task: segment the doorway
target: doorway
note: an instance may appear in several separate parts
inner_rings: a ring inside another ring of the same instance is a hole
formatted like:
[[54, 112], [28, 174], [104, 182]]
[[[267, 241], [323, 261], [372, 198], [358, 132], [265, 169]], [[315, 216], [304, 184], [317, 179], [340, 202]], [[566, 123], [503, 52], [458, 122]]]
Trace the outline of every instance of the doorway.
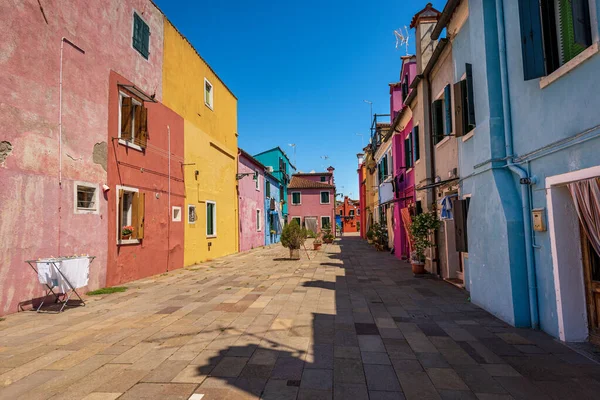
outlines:
[[582, 256], [586, 294], [587, 313], [589, 330], [589, 341], [600, 346], [600, 256], [592, 246], [580, 223], [580, 232], [582, 248]]

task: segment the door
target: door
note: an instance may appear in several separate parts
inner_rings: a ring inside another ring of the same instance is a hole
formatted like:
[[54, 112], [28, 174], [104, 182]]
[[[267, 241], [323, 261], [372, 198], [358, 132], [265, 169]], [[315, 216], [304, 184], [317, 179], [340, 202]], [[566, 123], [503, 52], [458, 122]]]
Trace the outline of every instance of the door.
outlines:
[[600, 346], [600, 257], [590, 243], [582, 227], [580, 231], [582, 246], [582, 254], [584, 273], [584, 277], [586, 292], [586, 299], [590, 342]]
[[308, 230], [313, 231], [311, 232], [316, 233], [318, 232], [317, 219], [316, 217], [305, 217], [304, 222], [305, 220], [305, 228]]

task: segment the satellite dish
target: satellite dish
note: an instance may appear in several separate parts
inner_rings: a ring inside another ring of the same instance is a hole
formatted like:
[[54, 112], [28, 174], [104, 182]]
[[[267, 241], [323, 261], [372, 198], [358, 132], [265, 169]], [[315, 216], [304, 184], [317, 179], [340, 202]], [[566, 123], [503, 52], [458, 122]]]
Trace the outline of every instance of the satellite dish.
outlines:
[[408, 29], [405, 25], [404, 28], [404, 33], [401, 27], [396, 30], [394, 30], [394, 35], [396, 39], [396, 49], [400, 48], [399, 47], [404, 45], [406, 49], [406, 55], [408, 55], [408, 50], [410, 34]]

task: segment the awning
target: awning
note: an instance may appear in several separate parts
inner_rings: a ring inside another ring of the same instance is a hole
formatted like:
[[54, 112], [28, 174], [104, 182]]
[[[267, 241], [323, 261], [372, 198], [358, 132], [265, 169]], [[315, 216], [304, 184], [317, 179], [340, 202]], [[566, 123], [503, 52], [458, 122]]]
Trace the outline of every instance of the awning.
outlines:
[[130, 85], [120, 84], [118, 86], [128, 91], [144, 101], [148, 102], [152, 102], [156, 103], [157, 102], [154, 98], [153, 96], [149, 96], [139, 88], [134, 85]]
[[458, 179], [460, 178], [454, 178], [442, 181], [441, 181], [421, 187], [416, 188], [415, 190], [419, 191], [420, 190], [425, 190], [437, 187], [442, 186], [449, 183], [460, 180]]

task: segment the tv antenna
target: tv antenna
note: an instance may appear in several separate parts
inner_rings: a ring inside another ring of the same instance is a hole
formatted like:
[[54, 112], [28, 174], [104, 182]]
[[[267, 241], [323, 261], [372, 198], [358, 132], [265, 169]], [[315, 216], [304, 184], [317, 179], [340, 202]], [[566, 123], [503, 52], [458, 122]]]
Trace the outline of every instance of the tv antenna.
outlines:
[[410, 34], [408, 29], [405, 25], [404, 28], [404, 33], [401, 27], [396, 30], [394, 30], [394, 35], [396, 39], [396, 49], [400, 48], [399, 47], [404, 45], [406, 49], [406, 55], [408, 55], [408, 50]]

